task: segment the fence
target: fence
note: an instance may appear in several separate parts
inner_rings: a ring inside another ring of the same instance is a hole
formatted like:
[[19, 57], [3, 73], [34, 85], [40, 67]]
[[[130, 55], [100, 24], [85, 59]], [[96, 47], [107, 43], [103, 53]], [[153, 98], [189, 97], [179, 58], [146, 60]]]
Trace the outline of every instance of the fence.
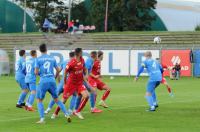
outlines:
[[[162, 45], [152, 45], [148, 47], [115, 47], [111, 46], [97, 47], [84, 47], [84, 51], [83, 56], [86, 60], [89, 56], [89, 53], [93, 50], [102, 50], [104, 53], [104, 59], [102, 63], [102, 75], [126, 76], [135, 75], [137, 74], [138, 68], [141, 64], [144, 59], [144, 52], [147, 51], [151, 51], [154, 59], [159, 58], [161, 59], [162, 63], [170, 67], [174, 66], [175, 63], [180, 63], [181, 65], [181, 75], [184, 76], [190, 76], [194, 75], [192, 74], [193, 72], [195, 76], [200, 76], [200, 71], [198, 67], [199, 66], [200, 68], [200, 63], [199, 65], [195, 63], [194, 66], [191, 62], [191, 56], [190, 51], [196, 49], [197, 52], [199, 48], [198, 45], [192, 46], [194, 47], [190, 46], [186, 47], [184, 44], [184, 47], [165, 47]], [[63, 60], [68, 59], [68, 53], [76, 47], [71, 46], [71, 47], [56, 46], [56, 47], [52, 46], [48, 48], [51, 49], [47, 52], [56, 58], [57, 63], [61, 63]], [[15, 50], [16, 55], [16, 59], [18, 59], [18, 50]], [[29, 53], [28, 55], [29, 51], [30, 50], [27, 50], [27, 59], [29, 55]], [[148, 74], [146, 73], [141, 74], [145, 76]], [[166, 76], [170, 75], [168, 74], [170, 73], [166, 72]], [[194, 57], [196, 54], [196, 52], [194, 52]], [[33, 47], [34, 50], [37, 47]], [[31, 48], [29, 47], [26, 48], [29, 49]], [[38, 55], [40, 54], [38, 50]], [[63, 50], [63, 49], [67, 49], [68, 50]]]

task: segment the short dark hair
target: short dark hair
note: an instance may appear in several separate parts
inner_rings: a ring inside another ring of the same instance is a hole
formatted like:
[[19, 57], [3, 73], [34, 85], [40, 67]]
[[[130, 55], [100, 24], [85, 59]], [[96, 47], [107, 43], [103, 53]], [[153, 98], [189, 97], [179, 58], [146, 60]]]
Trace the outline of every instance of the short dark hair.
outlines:
[[103, 55], [103, 51], [98, 51], [98, 57], [102, 56]]
[[25, 50], [20, 50], [19, 52], [19, 56], [21, 56], [21, 57], [25, 55]]
[[35, 56], [37, 52], [35, 51], [37, 50], [31, 50], [30, 53], [31, 56]]
[[40, 52], [42, 52], [43, 53], [47, 51], [47, 47], [46, 44], [42, 44], [39, 46]]
[[74, 53], [73, 51], [69, 53], [69, 57], [71, 58], [75, 56], [75, 51]]
[[93, 51], [90, 53], [92, 58], [97, 57], [97, 51]]
[[76, 48], [75, 51], [75, 55], [77, 55], [82, 52], [82, 48]]

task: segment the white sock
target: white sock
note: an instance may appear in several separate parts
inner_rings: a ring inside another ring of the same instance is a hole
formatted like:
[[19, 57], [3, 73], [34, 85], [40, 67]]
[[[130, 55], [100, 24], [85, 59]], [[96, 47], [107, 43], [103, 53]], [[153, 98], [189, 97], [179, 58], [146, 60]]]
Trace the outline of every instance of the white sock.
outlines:
[[47, 110], [48, 111], [50, 111], [52, 109], [48, 107]]
[[151, 106], [151, 109], [155, 109], [155, 106]]
[[42, 118], [39, 120], [43, 122], [44, 120], [44, 118]]

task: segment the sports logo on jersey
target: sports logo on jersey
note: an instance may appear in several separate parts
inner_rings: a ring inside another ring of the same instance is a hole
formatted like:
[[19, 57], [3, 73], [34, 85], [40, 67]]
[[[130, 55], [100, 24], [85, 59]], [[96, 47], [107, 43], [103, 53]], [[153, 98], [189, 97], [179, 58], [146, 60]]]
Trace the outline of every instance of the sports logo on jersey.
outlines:
[[178, 63], [179, 65], [181, 62], [181, 60], [179, 56], [173, 56], [171, 60], [171, 61], [173, 64], [174, 65]]

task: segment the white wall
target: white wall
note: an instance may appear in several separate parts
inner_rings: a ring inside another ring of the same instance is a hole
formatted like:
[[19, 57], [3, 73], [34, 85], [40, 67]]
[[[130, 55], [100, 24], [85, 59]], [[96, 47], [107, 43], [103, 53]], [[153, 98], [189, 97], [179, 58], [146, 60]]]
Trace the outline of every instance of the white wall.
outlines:
[[[144, 58], [144, 57], [140, 56], [147, 50], [131, 50], [133, 51], [125, 50], [103, 50], [104, 54], [104, 58], [102, 64], [102, 75], [114, 75], [121, 76], [136, 75], [137, 73], [138, 67]], [[62, 60], [69, 59], [68, 55], [70, 51], [68, 50], [49, 50], [48, 53], [49, 54], [53, 55], [58, 63], [60, 63]], [[92, 50], [84, 50], [83, 56], [85, 60], [86, 60]], [[153, 58], [158, 58], [159, 56], [159, 51], [157, 50], [152, 50]], [[20, 51], [16, 50], [16, 60], [19, 58], [18, 53]], [[26, 51], [27, 55], [27, 60], [29, 57], [29, 50]], [[40, 56], [39, 50], [38, 52], [37, 50], [38, 56]], [[142, 75], [146, 75], [145, 73]]]

